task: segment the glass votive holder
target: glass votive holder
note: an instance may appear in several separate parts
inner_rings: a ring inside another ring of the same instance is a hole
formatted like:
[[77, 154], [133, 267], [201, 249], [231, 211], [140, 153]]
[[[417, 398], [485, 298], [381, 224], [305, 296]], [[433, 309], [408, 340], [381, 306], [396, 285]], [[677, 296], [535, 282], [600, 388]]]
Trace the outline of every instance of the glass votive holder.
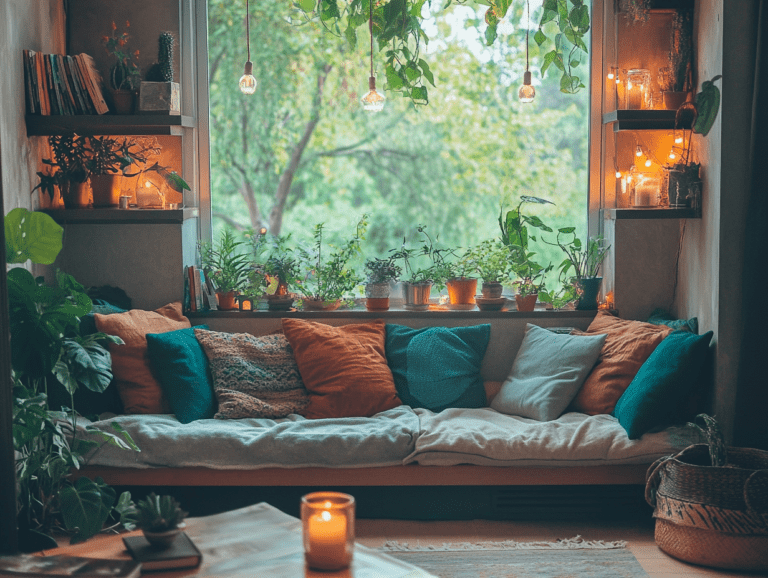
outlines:
[[354, 545], [355, 500], [352, 495], [336, 492], [315, 492], [303, 496], [301, 500], [301, 512], [303, 543], [306, 563], [309, 568], [320, 570], [339, 570], [348, 567], [352, 560]]
[[650, 71], [646, 69], [631, 69], [627, 72], [625, 94], [625, 108], [630, 110], [651, 109], [651, 78]]
[[659, 205], [662, 186], [662, 179], [660, 175], [652, 174], [644, 174], [638, 176], [637, 182], [634, 189], [634, 207], [654, 207]]

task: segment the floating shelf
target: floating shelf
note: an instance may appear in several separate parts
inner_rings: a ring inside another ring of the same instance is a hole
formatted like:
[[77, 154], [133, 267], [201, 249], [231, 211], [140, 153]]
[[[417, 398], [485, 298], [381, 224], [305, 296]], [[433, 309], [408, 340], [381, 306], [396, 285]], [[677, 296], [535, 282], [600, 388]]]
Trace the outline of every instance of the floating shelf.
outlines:
[[194, 127], [194, 117], [179, 115], [116, 115], [106, 114], [104, 115], [26, 115], [27, 136], [47, 136], [73, 132], [82, 135], [170, 135], [181, 136], [183, 128]]
[[653, 207], [649, 208], [630, 208], [608, 209], [603, 210], [605, 220], [647, 219], [676, 219], [701, 218], [701, 213], [698, 209], [684, 208], [668, 208]]
[[43, 210], [60, 224], [179, 224], [188, 219], [199, 217], [199, 208], [185, 208], [176, 210], [146, 209], [85, 208], [77, 209]]
[[616, 110], [603, 114], [602, 118], [603, 124], [612, 124], [615, 132], [626, 130], [674, 130], [675, 128], [689, 130], [691, 127], [692, 115], [687, 115], [683, 118], [680, 126], [675, 127], [676, 110]]

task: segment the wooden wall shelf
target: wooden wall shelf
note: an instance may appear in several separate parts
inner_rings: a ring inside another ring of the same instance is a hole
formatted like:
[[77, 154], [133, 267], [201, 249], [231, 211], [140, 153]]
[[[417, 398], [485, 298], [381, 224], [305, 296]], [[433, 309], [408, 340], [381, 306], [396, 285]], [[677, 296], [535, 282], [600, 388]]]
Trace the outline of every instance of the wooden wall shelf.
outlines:
[[701, 211], [689, 208], [620, 208], [618, 209], [604, 209], [604, 218], [608, 220], [643, 219], [676, 219], [701, 218]]
[[43, 210], [59, 224], [180, 224], [185, 220], [199, 216], [199, 208], [186, 208], [174, 210], [95, 208], [76, 209]]
[[691, 127], [692, 116], [688, 114], [679, 127], [675, 127], [676, 110], [616, 110], [603, 114], [602, 120], [604, 125], [612, 124], [615, 132], [627, 130], [673, 130], [676, 128], [680, 130], [689, 130]]
[[170, 135], [181, 136], [183, 128], [194, 127], [194, 117], [179, 115], [106, 115], [26, 115], [27, 136], [47, 136], [73, 132], [82, 135]]

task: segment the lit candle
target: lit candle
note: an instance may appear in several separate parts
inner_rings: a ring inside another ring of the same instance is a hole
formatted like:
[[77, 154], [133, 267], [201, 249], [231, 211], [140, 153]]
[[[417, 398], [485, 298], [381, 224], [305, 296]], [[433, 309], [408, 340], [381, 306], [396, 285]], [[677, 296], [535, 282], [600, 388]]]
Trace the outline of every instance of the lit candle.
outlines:
[[305, 559], [310, 568], [325, 570], [336, 570], [348, 567], [351, 562], [354, 545], [354, 498], [343, 494], [328, 492], [320, 492], [302, 497], [302, 516], [304, 536]]

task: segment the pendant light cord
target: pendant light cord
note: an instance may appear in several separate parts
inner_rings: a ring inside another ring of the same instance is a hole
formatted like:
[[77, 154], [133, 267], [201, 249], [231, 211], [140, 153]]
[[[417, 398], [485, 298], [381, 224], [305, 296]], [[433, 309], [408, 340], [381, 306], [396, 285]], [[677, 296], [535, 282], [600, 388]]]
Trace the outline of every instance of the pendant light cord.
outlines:
[[249, 0], [246, 0], [246, 23], [247, 45], [247, 60], [251, 62], [250, 51], [250, 39], [249, 16]]
[[530, 0], [527, 0], [527, 10], [526, 33], [526, 73], [529, 69], [529, 35], [530, 13]]
[[373, 77], [373, 36], [372, 15], [373, 11], [372, 10], [373, 0], [369, 0], [369, 21], [370, 43], [370, 76]]

